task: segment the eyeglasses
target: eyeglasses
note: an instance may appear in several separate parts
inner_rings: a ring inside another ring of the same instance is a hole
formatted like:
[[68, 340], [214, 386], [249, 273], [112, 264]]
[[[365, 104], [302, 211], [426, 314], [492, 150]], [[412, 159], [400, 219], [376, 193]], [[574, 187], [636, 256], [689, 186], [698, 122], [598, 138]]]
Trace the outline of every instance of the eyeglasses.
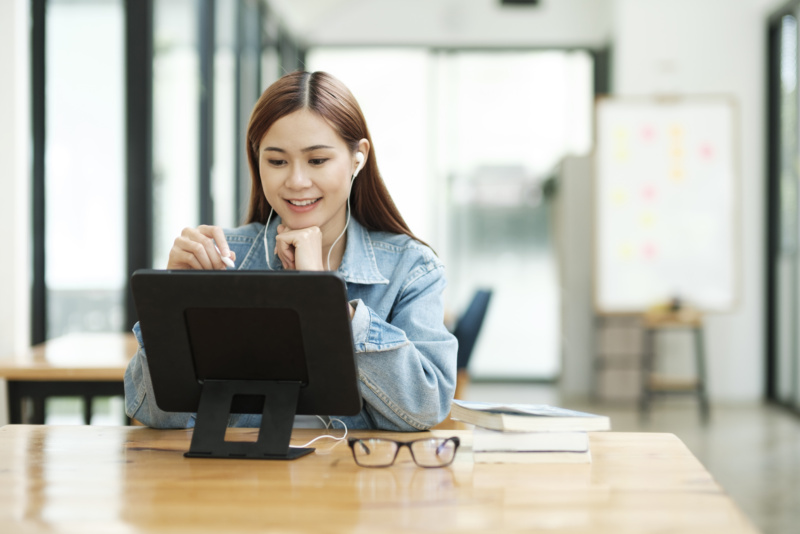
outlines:
[[452, 463], [460, 443], [458, 436], [448, 438], [426, 438], [405, 442], [384, 438], [348, 438], [348, 444], [352, 451], [356, 464], [363, 467], [387, 467], [393, 465], [400, 449], [405, 446], [409, 448], [413, 461], [420, 467], [429, 468], [446, 467]]

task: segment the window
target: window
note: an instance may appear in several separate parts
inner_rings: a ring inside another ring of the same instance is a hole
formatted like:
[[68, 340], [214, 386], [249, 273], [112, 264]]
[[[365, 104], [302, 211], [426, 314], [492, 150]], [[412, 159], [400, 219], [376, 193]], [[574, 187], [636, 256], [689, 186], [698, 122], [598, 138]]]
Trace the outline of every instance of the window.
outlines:
[[153, 118], [153, 268], [165, 268], [173, 241], [184, 227], [199, 225], [199, 183], [200, 69], [197, 37], [198, 27], [198, 0], [156, 0], [154, 7]]
[[46, 96], [45, 207], [47, 318], [46, 338], [51, 338], [72, 332], [121, 330], [124, 319], [123, 305], [126, 282], [125, 270], [124, 131], [124, 25], [122, 0], [49, 0], [46, 5]]
[[[353, 91], [367, 118], [385, 183], [413, 232], [431, 244], [448, 267], [447, 306], [456, 314], [467, 305], [475, 290], [483, 285], [495, 289], [490, 311], [470, 365], [471, 374], [476, 377], [553, 379], [559, 372], [559, 299], [554, 256], [550, 235], [550, 204], [546, 192], [556, 166], [566, 154], [586, 154], [591, 146], [591, 118], [593, 106], [592, 58], [585, 52], [434, 51], [418, 48], [317, 48], [308, 51], [308, 70], [326, 70], [342, 80]], [[531, 347], [530, 338], [538, 340], [534, 349], [522, 354], [518, 347]]]

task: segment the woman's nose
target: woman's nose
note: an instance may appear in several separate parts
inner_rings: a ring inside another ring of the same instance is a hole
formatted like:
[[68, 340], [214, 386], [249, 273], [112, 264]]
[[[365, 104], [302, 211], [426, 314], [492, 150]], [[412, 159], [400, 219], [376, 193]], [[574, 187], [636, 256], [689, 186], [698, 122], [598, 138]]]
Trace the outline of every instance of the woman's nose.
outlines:
[[302, 167], [301, 165], [292, 165], [287, 181], [287, 186], [294, 189], [302, 189], [310, 186], [311, 182], [306, 171]]

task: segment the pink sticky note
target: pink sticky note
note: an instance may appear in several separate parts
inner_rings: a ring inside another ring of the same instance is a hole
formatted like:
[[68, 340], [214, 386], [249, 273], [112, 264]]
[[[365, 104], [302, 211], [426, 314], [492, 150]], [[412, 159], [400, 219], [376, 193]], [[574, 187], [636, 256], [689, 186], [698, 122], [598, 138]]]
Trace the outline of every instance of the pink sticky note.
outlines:
[[701, 144], [699, 151], [700, 151], [700, 155], [702, 159], [709, 160], [713, 159], [714, 155], [714, 148], [712, 144], [707, 142]]

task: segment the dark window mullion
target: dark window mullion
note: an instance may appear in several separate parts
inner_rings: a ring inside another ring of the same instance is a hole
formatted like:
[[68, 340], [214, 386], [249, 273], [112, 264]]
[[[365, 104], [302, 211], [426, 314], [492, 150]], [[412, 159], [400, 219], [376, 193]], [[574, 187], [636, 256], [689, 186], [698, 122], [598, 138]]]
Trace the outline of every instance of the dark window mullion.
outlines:
[[236, 213], [241, 221], [246, 213], [250, 191], [250, 174], [247, 160], [246, 131], [251, 111], [260, 94], [261, 64], [262, 18], [266, 14], [262, 4], [249, 0], [239, 0], [237, 7], [236, 56], [236, 120], [235, 191]]
[[32, 275], [31, 330], [31, 343], [36, 344], [46, 341], [47, 336], [47, 300], [45, 262], [45, 152], [45, 114], [46, 50], [45, 46], [46, 32], [46, 0], [31, 0], [31, 84], [32, 94], [31, 105], [32, 149], [32, 263], [33, 271]]
[[199, 22], [198, 41], [200, 65], [199, 131], [199, 219], [202, 224], [213, 224], [214, 209], [211, 188], [211, 175], [213, 164], [214, 143], [213, 132], [214, 98], [214, 57], [216, 37], [215, 32], [215, 0], [201, 0], [199, 4]]
[[[152, 267], [153, 214], [152, 206], [153, 200], [152, 115], [153, 111], [152, 94], [153, 70], [153, 0], [125, 0], [126, 47], [126, 149], [127, 229], [127, 261], [128, 279], [136, 269]], [[137, 314], [128, 282], [125, 294], [126, 300], [126, 327], [130, 328], [136, 320]]]
[[593, 50], [590, 52], [593, 58], [593, 77], [594, 93], [595, 97], [611, 94], [612, 76], [612, 50], [610, 45], [604, 48]]
[[241, 93], [243, 62], [243, 17], [245, 9], [243, 4], [244, 0], [236, 1], [235, 24], [235, 84], [234, 93], [235, 103], [234, 107], [236, 115], [235, 121], [234, 170], [234, 213], [237, 217], [237, 223], [242, 220], [242, 184], [241, 175], [243, 167], [243, 158], [244, 150], [243, 131], [241, 115]]
[[781, 26], [779, 21], [770, 24], [768, 35], [768, 77], [767, 102], [768, 106], [767, 119], [767, 199], [766, 222], [767, 231], [766, 302], [766, 315], [767, 333], [765, 337], [766, 347], [766, 376], [765, 393], [768, 400], [775, 401], [779, 400], [777, 371], [777, 352], [778, 316], [776, 312], [777, 300], [777, 261], [779, 252], [780, 204], [779, 188], [780, 170], [780, 74]]

